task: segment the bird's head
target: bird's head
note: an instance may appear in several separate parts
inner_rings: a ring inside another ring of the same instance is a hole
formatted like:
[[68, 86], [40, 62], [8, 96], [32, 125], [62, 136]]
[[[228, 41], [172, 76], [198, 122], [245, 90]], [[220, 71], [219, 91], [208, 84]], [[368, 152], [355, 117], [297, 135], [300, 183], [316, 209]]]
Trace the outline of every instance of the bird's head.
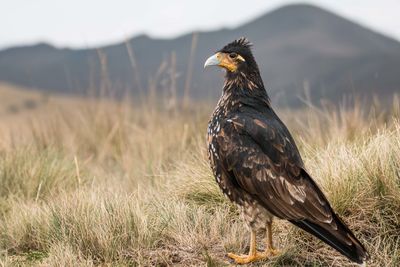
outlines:
[[230, 43], [225, 46], [220, 50], [216, 53], [207, 59], [204, 65], [204, 68], [211, 66], [218, 66], [226, 69], [228, 74], [244, 73], [257, 71], [258, 73], [258, 68], [251, 50], [252, 45], [247, 39], [243, 37]]

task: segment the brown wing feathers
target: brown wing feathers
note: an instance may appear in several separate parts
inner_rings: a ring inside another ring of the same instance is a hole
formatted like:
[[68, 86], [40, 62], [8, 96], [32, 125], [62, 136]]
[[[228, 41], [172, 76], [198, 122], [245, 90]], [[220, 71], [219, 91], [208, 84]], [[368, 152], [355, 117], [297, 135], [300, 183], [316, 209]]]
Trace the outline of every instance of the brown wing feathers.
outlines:
[[364, 247], [357, 239], [352, 233], [340, 220], [335, 214], [334, 216], [334, 220], [339, 227], [340, 228], [336, 230], [331, 228], [323, 227], [322, 226], [307, 220], [297, 221], [293, 220], [289, 220], [290, 222], [317, 237], [329, 245], [337, 250], [342, 254], [346, 256], [353, 261], [362, 264], [368, 257], [367, 253]]
[[308, 232], [316, 236], [354, 261], [361, 263], [367, 257], [365, 249], [340, 219], [336, 216], [322, 192], [304, 169], [303, 164], [296, 146], [286, 127], [278, 120], [271, 118], [262, 118], [255, 115], [247, 116], [242, 113], [227, 120], [224, 129], [225, 137], [218, 139], [219, 146], [223, 151], [219, 154], [224, 155], [228, 170], [241, 188], [256, 198], [266, 209], [279, 218], [286, 219]]

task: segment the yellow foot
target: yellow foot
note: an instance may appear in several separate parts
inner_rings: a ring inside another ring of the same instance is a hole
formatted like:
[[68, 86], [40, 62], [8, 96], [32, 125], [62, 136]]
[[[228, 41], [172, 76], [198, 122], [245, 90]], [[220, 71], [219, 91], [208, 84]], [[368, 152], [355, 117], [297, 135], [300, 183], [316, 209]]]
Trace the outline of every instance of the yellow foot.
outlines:
[[231, 258], [238, 264], [245, 264], [260, 260], [265, 259], [266, 259], [270, 256], [268, 254], [256, 252], [254, 255], [237, 255], [232, 253], [228, 253], [227, 256]]
[[280, 250], [276, 249], [273, 249], [267, 248], [264, 252], [263, 254], [267, 257], [270, 257], [275, 256], [279, 254], [280, 254]]

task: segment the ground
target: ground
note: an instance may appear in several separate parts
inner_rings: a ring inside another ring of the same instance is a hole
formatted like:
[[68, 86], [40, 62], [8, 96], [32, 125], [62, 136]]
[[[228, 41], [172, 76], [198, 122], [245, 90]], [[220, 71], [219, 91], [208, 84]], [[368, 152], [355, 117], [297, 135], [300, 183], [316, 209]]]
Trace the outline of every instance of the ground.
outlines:
[[[1, 101], [0, 118], [0, 266], [226, 266], [231, 263], [226, 256], [227, 252], [246, 253], [248, 249], [249, 234], [236, 209], [219, 191], [209, 168], [206, 155], [205, 137], [207, 121], [215, 103], [196, 103], [186, 110], [164, 105], [162, 101], [148, 99], [140, 104], [126, 100], [118, 102], [111, 100], [65, 96], [54, 96], [21, 90], [2, 83], [0, 87]], [[356, 103], [340, 109], [310, 107], [300, 111], [276, 109], [294, 134], [309, 171], [327, 195], [335, 209], [365, 245], [372, 256], [368, 266], [400, 266], [400, 112], [398, 99], [394, 97], [394, 104], [385, 110], [377, 104], [366, 107]], [[282, 254], [269, 260], [251, 266], [355, 266], [346, 259], [316, 239], [281, 220], [274, 225], [276, 243]]]

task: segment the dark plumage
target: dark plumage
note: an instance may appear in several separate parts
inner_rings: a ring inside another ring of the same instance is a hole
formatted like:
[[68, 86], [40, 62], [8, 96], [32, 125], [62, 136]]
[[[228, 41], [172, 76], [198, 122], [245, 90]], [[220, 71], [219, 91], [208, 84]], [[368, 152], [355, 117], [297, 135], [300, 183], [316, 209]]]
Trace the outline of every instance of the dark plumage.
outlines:
[[[367, 257], [367, 253], [364, 247], [342, 221], [334, 212], [325, 196], [307, 172], [305, 168], [297, 147], [289, 131], [272, 109], [268, 95], [264, 87], [257, 64], [250, 49], [251, 45], [246, 39], [242, 38], [227, 45], [207, 60], [205, 66], [214, 65], [226, 68], [226, 76], [222, 95], [215, 110], [212, 115], [208, 128], [208, 145], [210, 162], [217, 182], [225, 195], [242, 210], [245, 221], [251, 230], [251, 239], [249, 255], [240, 256], [233, 254], [227, 254], [238, 263], [246, 263], [256, 260], [266, 258], [277, 253], [273, 247], [271, 226], [273, 217], [287, 220], [317, 237], [353, 261], [359, 263], [364, 262]], [[257, 231], [267, 231], [266, 251], [262, 253], [255, 250], [255, 237]]]

